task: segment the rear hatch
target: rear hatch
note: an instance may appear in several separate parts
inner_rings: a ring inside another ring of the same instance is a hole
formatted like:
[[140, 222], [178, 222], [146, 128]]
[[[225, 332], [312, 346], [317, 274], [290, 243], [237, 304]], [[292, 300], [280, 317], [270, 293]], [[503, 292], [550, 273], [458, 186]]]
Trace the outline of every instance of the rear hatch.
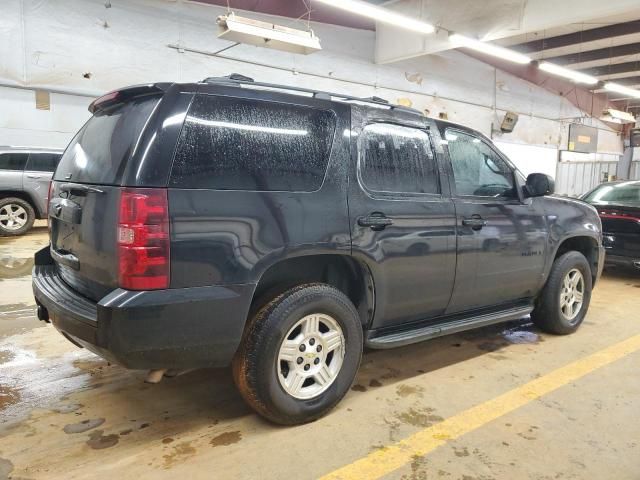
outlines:
[[142, 132], [161, 97], [161, 90], [149, 86], [128, 89], [108, 94], [95, 101], [90, 108], [93, 115], [77, 134], [67, 148], [55, 173], [50, 192], [49, 212], [51, 253], [64, 281], [81, 294], [96, 301], [119, 286], [118, 239], [118, 225], [121, 213], [122, 184], [129, 161], [134, 154]]

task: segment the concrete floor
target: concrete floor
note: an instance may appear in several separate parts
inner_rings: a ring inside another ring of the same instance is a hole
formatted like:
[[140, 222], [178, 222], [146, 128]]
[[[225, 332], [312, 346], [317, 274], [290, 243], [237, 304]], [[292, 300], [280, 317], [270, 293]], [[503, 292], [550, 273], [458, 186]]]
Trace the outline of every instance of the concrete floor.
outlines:
[[[226, 370], [197, 371], [154, 385], [143, 384], [144, 372], [124, 370], [70, 344], [54, 330], [34, 319], [29, 273], [29, 259], [35, 250], [46, 244], [46, 229], [41, 227], [21, 239], [0, 239], [0, 479], [147, 478], [288, 478], [303, 479], [320, 477], [433, 425], [611, 345], [640, 334], [640, 275], [608, 271], [595, 291], [589, 315], [579, 333], [568, 337], [545, 336], [525, 321], [478, 330], [396, 350], [366, 353], [354, 388], [332, 413], [315, 423], [295, 428], [275, 427], [255, 415], [243, 404]], [[457, 438], [423, 456], [417, 456], [383, 478], [410, 479], [640, 479], [640, 352], [636, 350]]]

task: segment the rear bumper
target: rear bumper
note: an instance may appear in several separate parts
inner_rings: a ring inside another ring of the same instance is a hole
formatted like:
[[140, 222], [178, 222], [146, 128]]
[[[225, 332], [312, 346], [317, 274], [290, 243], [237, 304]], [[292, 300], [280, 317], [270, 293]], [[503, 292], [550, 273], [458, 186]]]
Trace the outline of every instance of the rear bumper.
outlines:
[[32, 281], [34, 295], [38, 306], [47, 310], [42, 312], [59, 331], [71, 341], [85, 347], [110, 361], [135, 369], [216, 367], [229, 364], [240, 342], [255, 285], [251, 284], [223, 286], [213, 286], [147, 291], [133, 291], [116, 289], [98, 302], [94, 302], [78, 294], [61, 279], [46, 247], [36, 253]]

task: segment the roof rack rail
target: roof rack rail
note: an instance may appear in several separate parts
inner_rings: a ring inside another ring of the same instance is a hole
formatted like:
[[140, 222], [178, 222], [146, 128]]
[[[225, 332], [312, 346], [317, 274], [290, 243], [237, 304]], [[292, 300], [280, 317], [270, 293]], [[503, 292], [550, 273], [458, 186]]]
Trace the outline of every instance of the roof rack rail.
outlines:
[[232, 74], [224, 76], [218, 77], [209, 77], [203, 80], [203, 83], [225, 83], [250, 82], [254, 82], [253, 78], [240, 74], [236, 73], [232, 73]]
[[365, 98], [330, 92], [313, 90], [313, 89], [254, 81], [252, 78], [239, 74], [234, 73], [229, 75], [220, 77], [210, 77], [203, 80], [203, 83], [229, 85], [246, 85], [250, 87], [260, 87], [272, 89], [311, 94], [314, 98], [331, 100], [333, 99], [345, 101], [351, 101], [372, 104], [389, 108], [395, 110], [403, 111], [415, 114], [422, 115], [420, 111], [413, 108], [400, 105], [391, 104], [388, 100], [375, 96]]
[[378, 103], [390, 104], [389, 101], [383, 98], [376, 96], [370, 96], [372, 97], [367, 97], [363, 100], [368, 100], [373, 102]]

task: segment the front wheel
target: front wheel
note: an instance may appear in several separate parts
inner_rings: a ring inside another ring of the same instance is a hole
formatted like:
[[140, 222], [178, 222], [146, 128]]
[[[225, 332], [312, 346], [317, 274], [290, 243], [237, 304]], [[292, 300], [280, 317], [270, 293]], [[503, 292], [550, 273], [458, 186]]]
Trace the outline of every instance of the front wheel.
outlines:
[[562, 255], [554, 261], [549, 277], [535, 308], [531, 315], [535, 324], [544, 331], [555, 334], [565, 335], [575, 332], [583, 321], [589, 306], [592, 288], [592, 280], [591, 269], [587, 260], [580, 252], [571, 251]]
[[306, 284], [291, 289], [275, 298], [258, 312], [247, 327], [242, 343], [233, 360], [233, 374], [235, 383], [246, 402], [261, 415], [276, 423], [288, 425], [304, 423], [317, 419], [334, 407], [348, 391], [354, 379], [361, 360], [363, 340], [361, 323], [355, 308], [350, 300], [340, 290], [325, 284]]

